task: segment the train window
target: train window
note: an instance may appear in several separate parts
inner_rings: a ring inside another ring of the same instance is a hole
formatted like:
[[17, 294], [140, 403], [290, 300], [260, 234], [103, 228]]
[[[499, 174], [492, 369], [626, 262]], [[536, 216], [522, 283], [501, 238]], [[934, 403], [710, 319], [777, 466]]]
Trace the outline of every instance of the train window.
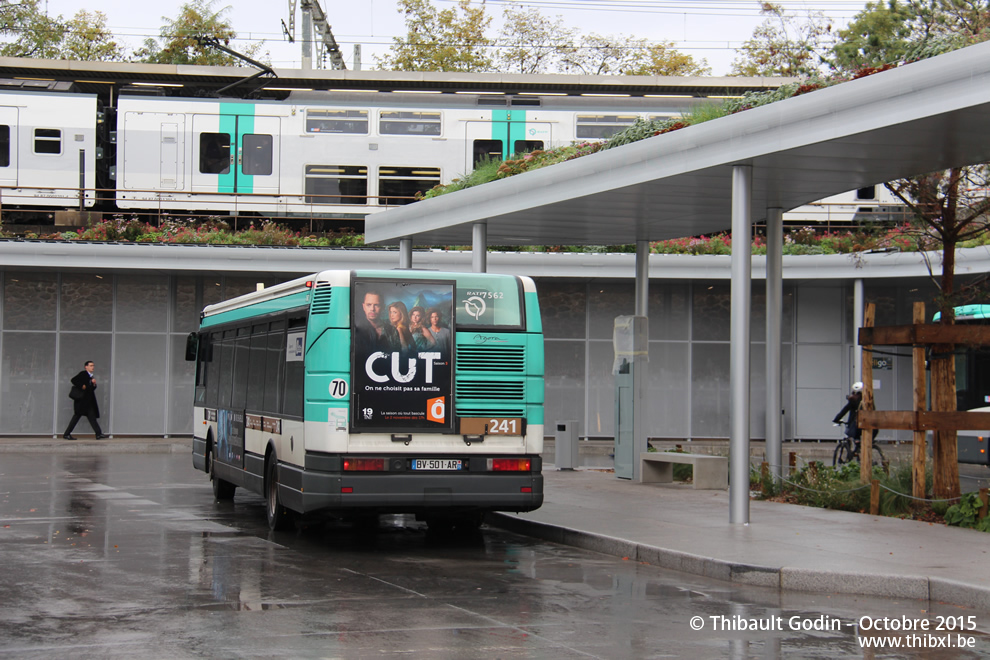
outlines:
[[638, 117], [634, 115], [577, 115], [576, 122], [576, 138], [602, 139], [610, 137], [635, 123]]
[[473, 145], [473, 163], [475, 168], [482, 162], [488, 160], [502, 160], [503, 156], [503, 144], [501, 140], [474, 140]]
[[10, 164], [10, 125], [0, 125], [0, 167], [8, 167]]
[[441, 135], [441, 112], [413, 111], [381, 111], [379, 131], [384, 135], [406, 135], [437, 136]]
[[368, 203], [367, 196], [368, 192], [367, 171], [366, 166], [319, 165], [306, 165], [305, 170], [305, 183], [306, 203], [315, 204], [353, 204], [364, 205]]
[[34, 142], [34, 152], [38, 154], [61, 154], [61, 129], [52, 129], [36, 128], [34, 133], [35, 137]]
[[440, 184], [440, 169], [429, 167], [380, 167], [379, 172], [379, 205], [403, 205], [413, 202], [415, 194], [424, 192]]
[[516, 140], [514, 143], [514, 154], [521, 154], [543, 149], [544, 145], [543, 141], [537, 140]]
[[243, 139], [243, 153], [242, 172], [246, 175], [255, 175], [266, 176], [272, 174], [273, 152], [273, 136], [264, 134], [244, 134]]
[[856, 193], [856, 200], [877, 200], [876, 190], [876, 186], [869, 186], [867, 187], [858, 189]]
[[368, 110], [334, 110], [312, 109], [307, 111], [306, 120], [306, 132], [357, 134], [368, 134]]
[[230, 158], [231, 148], [230, 135], [226, 133], [200, 133], [200, 159], [199, 168], [201, 173], [214, 174], [227, 174], [230, 170]]

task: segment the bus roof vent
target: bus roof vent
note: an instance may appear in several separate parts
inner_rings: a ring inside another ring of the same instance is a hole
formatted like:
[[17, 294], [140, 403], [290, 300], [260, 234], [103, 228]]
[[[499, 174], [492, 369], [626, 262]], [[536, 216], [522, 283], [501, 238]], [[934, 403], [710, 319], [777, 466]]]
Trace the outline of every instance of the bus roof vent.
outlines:
[[332, 284], [329, 282], [317, 282], [314, 290], [311, 308], [311, 314], [327, 314], [330, 309], [332, 290]]

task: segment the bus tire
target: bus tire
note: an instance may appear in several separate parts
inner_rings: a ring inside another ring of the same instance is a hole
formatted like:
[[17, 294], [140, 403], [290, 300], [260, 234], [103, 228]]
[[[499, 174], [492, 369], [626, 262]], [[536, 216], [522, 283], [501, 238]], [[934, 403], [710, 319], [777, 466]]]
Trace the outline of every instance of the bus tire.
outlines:
[[216, 500], [224, 501], [233, 499], [236, 489], [236, 485], [218, 477], [215, 470], [215, 463], [212, 443], [208, 445], [206, 456], [206, 468], [211, 481], [214, 496]]
[[273, 531], [279, 531], [287, 529], [291, 526], [292, 522], [291, 512], [281, 504], [278, 492], [278, 466], [277, 455], [271, 453], [266, 468], [265, 490], [266, 500], [266, 512], [269, 528]]

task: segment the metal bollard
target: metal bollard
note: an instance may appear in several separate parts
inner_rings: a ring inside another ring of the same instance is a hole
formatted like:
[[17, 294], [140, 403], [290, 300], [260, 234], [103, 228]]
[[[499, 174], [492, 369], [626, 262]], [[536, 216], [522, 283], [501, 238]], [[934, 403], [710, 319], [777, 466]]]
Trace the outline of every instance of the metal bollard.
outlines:
[[575, 420], [557, 421], [555, 436], [555, 464], [558, 470], [572, 470], [577, 467], [579, 462], [578, 453], [579, 422]]

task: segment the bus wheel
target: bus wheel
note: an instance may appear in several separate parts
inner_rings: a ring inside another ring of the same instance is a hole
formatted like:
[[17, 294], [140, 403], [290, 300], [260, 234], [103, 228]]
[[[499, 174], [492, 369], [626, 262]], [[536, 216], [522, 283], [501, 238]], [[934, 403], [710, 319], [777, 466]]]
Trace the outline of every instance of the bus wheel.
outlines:
[[278, 463], [276, 455], [272, 453], [269, 459], [266, 474], [266, 511], [269, 528], [274, 531], [285, 530], [292, 524], [291, 512], [281, 504], [278, 493]]
[[209, 473], [215, 500], [229, 500], [233, 499], [236, 489], [236, 485], [218, 477], [215, 470], [215, 463], [212, 444], [207, 450], [206, 457], [206, 468]]

